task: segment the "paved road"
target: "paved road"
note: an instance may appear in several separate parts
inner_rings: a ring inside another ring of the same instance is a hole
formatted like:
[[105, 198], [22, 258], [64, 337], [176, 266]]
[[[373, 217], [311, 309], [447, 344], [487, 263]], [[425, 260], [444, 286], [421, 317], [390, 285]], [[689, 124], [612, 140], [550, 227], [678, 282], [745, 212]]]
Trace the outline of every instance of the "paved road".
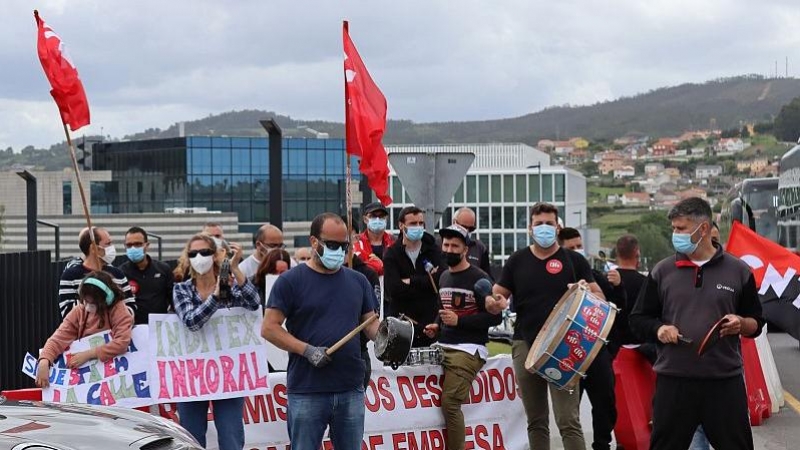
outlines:
[[[784, 390], [791, 396], [779, 413], [764, 421], [762, 425], [753, 428], [755, 446], [756, 450], [796, 450], [800, 448], [800, 412], [790, 405], [792, 399], [800, 399], [800, 351], [798, 347], [798, 341], [785, 333], [769, 333], [769, 338]], [[591, 405], [585, 396], [581, 406], [581, 420], [586, 438], [587, 448], [591, 448], [592, 437], [591, 422]], [[554, 420], [551, 412], [551, 449], [563, 449]], [[800, 409], [800, 402], [795, 401], [795, 408]]]

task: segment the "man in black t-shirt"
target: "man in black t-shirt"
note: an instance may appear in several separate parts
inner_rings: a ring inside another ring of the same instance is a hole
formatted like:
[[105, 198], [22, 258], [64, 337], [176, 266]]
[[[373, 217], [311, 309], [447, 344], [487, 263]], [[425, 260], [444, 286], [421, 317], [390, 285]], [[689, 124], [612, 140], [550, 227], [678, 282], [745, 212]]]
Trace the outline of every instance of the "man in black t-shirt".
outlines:
[[149, 314], [161, 314], [166, 313], [172, 304], [173, 286], [173, 277], [172, 272], [168, 265], [152, 258], [146, 253], [149, 248], [148, 235], [144, 229], [134, 226], [126, 232], [124, 244], [128, 261], [120, 266], [120, 270], [124, 273], [128, 280], [133, 294], [136, 298], [138, 307], [135, 316], [135, 324], [147, 324]]
[[491, 304], [496, 300], [490, 295], [480, 296], [474, 289], [476, 282], [483, 279], [491, 285], [487, 274], [478, 268], [471, 265], [467, 257], [470, 242], [469, 233], [465, 228], [458, 225], [452, 225], [439, 231], [442, 241], [442, 256], [449, 269], [441, 274], [439, 292], [442, 306], [437, 322], [426, 326], [424, 332], [431, 340], [439, 334], [439, 345], [443, 352], [442, 410], [444, 415], [447, 431], [447, 448], [451, 450], [463, 450], [465, 446], [465, 424], [461, 406], [467, 399], [473, 380], [488, 358], [488, 329], [501, 323], [502, 317], [498, 314], [492, 314], [486, 310], [487, 296]]
[[535, 449], [549, 448], [550, 441], [547, 393], [549, 389], [557, 422], [565, 450], [585, 450], [585, 443], [581, 427], [579, 413], [580, 396], [551, 386], [541, 377], [527, 371], [524, 366], [532, 343], [541, 330], [547, 318], [570, 284], [585, 280], [592, 293], [604, 299], [602, 291], [594, 281], [588, 261], [577, 253], [561, 248], [556, 241], [558, 208], [548, 203], [537, 203], [531, 210], [531, 233], [535, 242], [531, 246], [517, 251], [506, 262], [500, 280], [494, 287], [494, 292], [507, 298], [512, 295], [517, 314], [512, 351], [515, 372], [528, 423], [528, 437], [530, 448]]

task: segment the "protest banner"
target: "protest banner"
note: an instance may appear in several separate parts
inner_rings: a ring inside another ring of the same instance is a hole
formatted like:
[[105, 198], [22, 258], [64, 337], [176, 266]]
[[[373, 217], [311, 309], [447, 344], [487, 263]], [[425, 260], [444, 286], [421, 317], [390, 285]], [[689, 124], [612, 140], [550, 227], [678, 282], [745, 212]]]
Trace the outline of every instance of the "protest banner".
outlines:
[[[155, 403], [150, 397], [150, 391], [147, 374], [149, 363], [147, 339], [148, 330], [146, 325], [140, 325], [133, 328], [130, 342], [127, 353], [104, 362], [94, 359], [76, 369], [69, 369], [66, 364], [72, 354], [99, 346], [111, 340], [111, 331], [103, 331], [76, 341], [54, 362], [50, 370], [50, 387], [42, 390], [42, 399], [45, 401], [127, 407], [139, 407]], [[28, 353], [23, 361], [22, 372], [35, 379], [38, 358]]]
[[[416, 449], [445, 450], [445, 427], [441, 409], [441, 366], [402, 367], [396, 371], [374, 364], [371, 381], [365, 392], [365, 431], [361, 449], [376, 450], [407, 450]], [[494, 450], [527, 448], [526, 418], [521, 401], [518, 397], [511, 358], [507, 355], [490, 358], [473, 382], [467, 403], [463, 406], [466, 428], [466, 449], [479, 449]], [[271, 389], [266, 394], [247, 397], [244, 405], [245, 448], [264, 450], [290, 450], [286, 421], [288, 400], [285, 373], [273, 373], [269, 375]], [[208, 449], [217, 448], [217, 437], [213, 422], [209, 420]], [[169, 405], [162, 405], [162, 416], [174, 418], [174, 412]], [[326, 433], [322, 447], [327, 450], [333, 448]]]
[[149, 340], [150, 356], [149, 377], [151, 381], [151, 395], [157, 403], [223, 399], [268, 393], [268, 371], [265, 341], [260, 335], [262, 316], [261, 310], [251, 311], [239, 307], [219, 309], [197, 332], [189, 330], [176, 314], [149, 315]]

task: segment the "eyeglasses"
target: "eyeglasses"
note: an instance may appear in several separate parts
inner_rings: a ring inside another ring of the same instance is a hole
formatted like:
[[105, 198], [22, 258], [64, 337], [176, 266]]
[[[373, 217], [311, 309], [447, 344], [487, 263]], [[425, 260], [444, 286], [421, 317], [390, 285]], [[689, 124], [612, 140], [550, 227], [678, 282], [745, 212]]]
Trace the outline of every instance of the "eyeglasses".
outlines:
[[191, 259], [196, 257], [198, 254], [205, 257], [210, 256], [214, 254], [213, 250], [209, 248], [203, 248], [205, 249], [195, 250], [191, 250], [187, 252], [187, 256]]
[[284, 243], [262, 243], [262, 245], [269, 249], [283, 249], [286, 247]]
[[347, 252], [351, 243], [346, 241], [344, 242], [329, 240], [325, 240], [318, 238], [323, 245], [329, 249], [335, 251], [341, 248], [343, 251]]
[[460, 226], [465, 229], [470, 233], [474, 232], [476, 229], [476, 227], [474, 226], [468, 226], [455, 222], [456, 225]]
[[142, 242], [133, 242], [129, 243], [126, 243], [124, 244], [125, 248], [140, 248], [144, 247], [146, 243]]

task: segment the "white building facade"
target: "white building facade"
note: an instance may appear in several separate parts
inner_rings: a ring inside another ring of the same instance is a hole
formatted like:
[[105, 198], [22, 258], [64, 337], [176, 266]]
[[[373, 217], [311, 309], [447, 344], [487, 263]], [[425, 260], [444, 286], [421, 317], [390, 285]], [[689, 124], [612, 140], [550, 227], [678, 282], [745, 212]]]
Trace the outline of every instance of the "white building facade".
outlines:
[[[578, 172], [561, 166], [550, 166], [548, 155], [530, 146], [522, 144], [464, 144], [460, 145], [435, 145], [387, 146], [387, 153], [424, 153], [467, 152], [476, 154], [475, 160], [442, 216], [441, 223], [451, 224], [453, 212], [461, 207], [469, 207], [476, 212], [477, 237], [485, 243], [495, 264], [503, 262], [518, 249], [531, 245], [528, 231], [531, 207], [539, 200], [552, 203], [559, 208], [559, 215], [568, 227], [579, 227], [586, 224], [586, 178]], [[390, 174], [390, 191], [394, 202], [390, 207], [390, 227], [397, 229], [396, 219], [400, 209], [413, 204], [398, 178], [393, 168]], [[539, 177], [541, 173], [541, 192]]]

